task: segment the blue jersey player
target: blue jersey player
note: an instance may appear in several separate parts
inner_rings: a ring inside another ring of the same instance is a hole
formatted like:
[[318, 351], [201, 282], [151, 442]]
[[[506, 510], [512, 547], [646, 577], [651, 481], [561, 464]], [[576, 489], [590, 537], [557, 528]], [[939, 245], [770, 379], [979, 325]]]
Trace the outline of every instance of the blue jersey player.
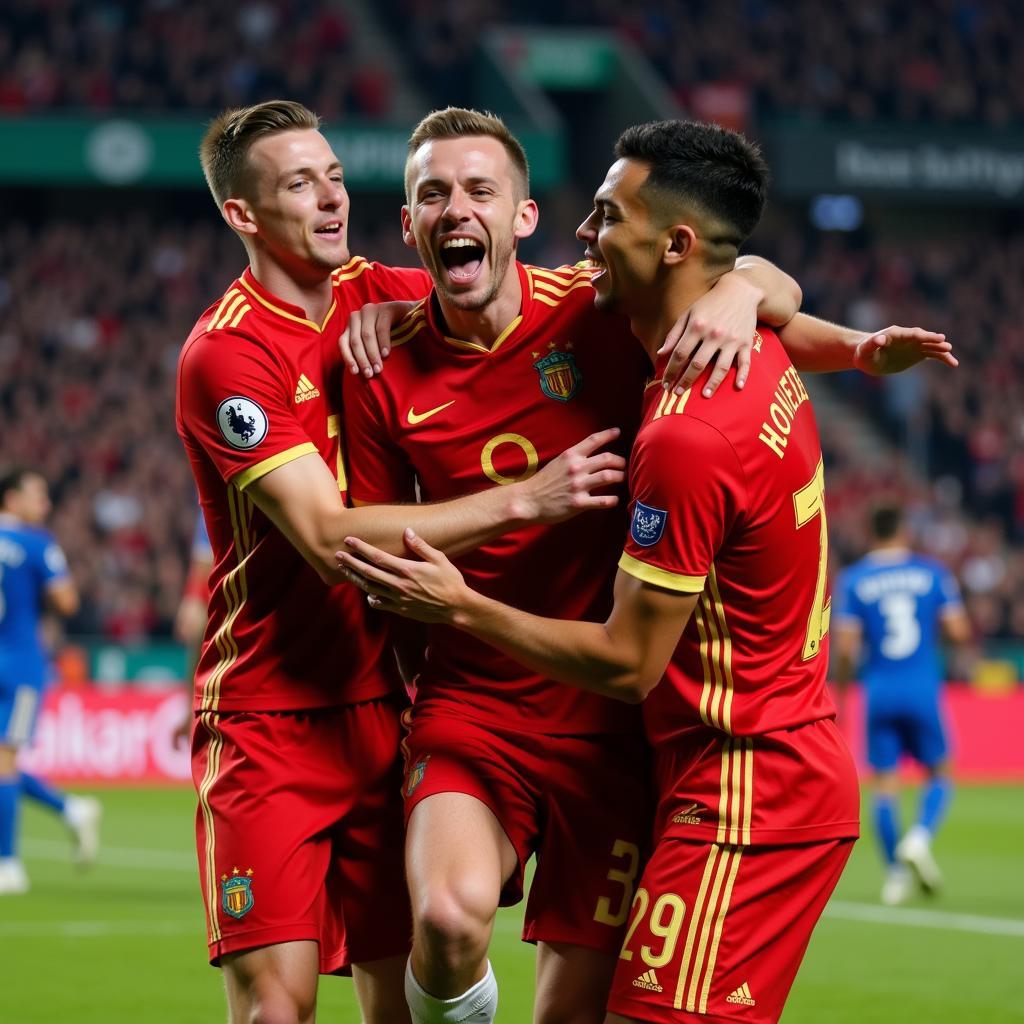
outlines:
[[[887, 869], [881, 900], [889, 905], [903, 902], [910, 894], [913, 873], [926, 893], [936, 891], [942, 878], [931, 851], [931, 841], [948, 807], [952, 786], [948, 771], [947, 746], [940, 706], [942, 677], [941, 642], [965, 643], [971, 635], [955, 578], [943, 564], [911, 552], [901, 510], [892, 506], [877, 507], [872, 516], [873, 550], [841, 574], [837, 584], [832, 623], [836, 683], [843, 687], [856, 670], [858, 659], [866, 698], [867, 758], [875, 774], [874, 819]], [[898, 766], [902, 754], [921, 764], [928, 775], [915, 824], [899, 839]]]
[[28, 879], [17, 853], [17, 827], [21, 797], [33, 798], [61, 815], [75, 838], [77, 859], [84, 864], [95, 857], [98, 845], [99, 803], [90, 797], [66, 796], [33, 775], [18, 772], [16, 761], [18, 750], [30, 741], [47, 673], [47, 659], [40, 635], [40, 618], [47, 609], [66, 617], [74, 614], [78, 607], [78, 594], [68, 573], [64, 554], [50, 533], [42, 528], [51, 508], [46, 481], [32, 469], [16, 468], [0, 474], [0, 895], [27, 892]]

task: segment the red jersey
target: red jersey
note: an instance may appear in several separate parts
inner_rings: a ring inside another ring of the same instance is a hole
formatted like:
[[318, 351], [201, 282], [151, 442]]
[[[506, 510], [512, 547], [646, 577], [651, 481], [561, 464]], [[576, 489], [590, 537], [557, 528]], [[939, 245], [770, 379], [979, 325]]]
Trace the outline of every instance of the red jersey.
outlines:
[[[392, 352], [384, 374], [374, 380], [345, 380], [346, 437], [351, 459], [351, 495], [359, 501], [378, 503], [412, 499], [417, 480], [423, 501], [447, 499], [525, 478], [591, 432], [616, 425], [624, 432], [617, 446], [624, 455], [638, 426], [643, 385], [651, 367], [624, 320], [595, 311], [589, 270], [568, 268], [552, 271], [518, 265], [523, 297], [521, 312], [489, 349], [448, 336], [435, 299], [417, 306], [392, 332]], [[610, 610], [615, 561], [626, 519], [624, 508], [587, 512], [562, 524], [516, 530], [458, 559], [458, 564], [473, 589], [545, 617], [605, 619]], [[432, 628], [426, 665], [417, 683], [417, 708], [450, 708], [461, 716], [520, 730], [573, 734], [629, 730], [639, 725], [633, 713], [615, 701], [566, 688], [530, 671], [479, 640], [451, 628]]]
[[386, 667], [384, 629], [378, 618], [368, 619], [361, 593], [349, 585], [328, 587], [282, 533], [255, 506], [245, 489], [264, 474], [305, 454], [318, 453], [333, 470], [345, 499], [347, 488], [339, 441], [342, 364], [337, 342], [352, 310], [368, 302], [421, 297], [430, 282], [424, 271], [385, 268], [357, 257], [334, 273], [335, 300], [322, 325], [306, 319], [304, 311], [267, 292], [247, 270], [199, 319], [179, 357], [176, 403], [177, 428], [191, 463], [213, 550], [209, 619], [196, 675], [196, 710], [282, 710], [353, 703], [382, 696], [398, 685]]
[[756, 338], [746, 390], [736, 391], [729, 377], [711, 401], [700, 397], [700, 383], [678, 398], [658, 387], [650, 387], [630, 467], [631, 531], [619, 567], [636, 577], [668, 589], [701, 595], [664, 677], [643, 705], [647, 732], [662, 761], [683, 777], [677, 793], [662, 793], [668, 824], [683, 836], [699, 831], [716, 842], [745, 843], [841, 838], [857, 834], [857, 787], [851, 758], [834, 724], [835, 709], [825, 687], [830, 603], [827, 588], [827, 547], [822, 458], [814, 416], [805, 388], [774, 333], [761, 327]]

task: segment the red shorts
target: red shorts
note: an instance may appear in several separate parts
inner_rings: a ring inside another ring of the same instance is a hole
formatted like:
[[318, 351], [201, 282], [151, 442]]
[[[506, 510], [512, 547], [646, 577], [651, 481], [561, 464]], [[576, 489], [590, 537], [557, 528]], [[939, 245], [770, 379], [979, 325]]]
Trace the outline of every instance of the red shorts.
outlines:
[[192, 771], [198, 793], [197, 844], [211, 961], [215, 966], [225, 954], [295, 940], [318, 941], [321, 973], [336, 973], [356, 964], [409, 951], [411, 919], [403, 866], [404, 835], [400, 791], [400, 708], [394, 700], [376, 700], [349, 706], [294, 712], [201, 713], [194, 729]]
[[815, 925], [844, 868], [855, 841], [846, 839], [783, 847], [749, 847], [702, 844], [667, 837], [658, 843], [635, 897], [629, 928], [620, 956], [608, 1005], [610, 1011], [637, 1021], [672, 1024], [691, 1016], [710, 1021], [732, 1021], [759, 1024], [778, 1020]]
[[481, 801], [496, 815], [518, 856], [518, 867], [502, 890], [501, 905], [512, 905], [522, 899], [524, 867], [532, 854], [538, 859], [525, 914], [523, 940], [569, 943], [612, 953], [618, 953], [636, 882], [650, 844], [653, 803], [649, 747], [640, 735], [554, 736], [509, 730], [444, 715], [414, 715], [406, 742], [406, 817], [425, 797], [444, 792], [465, 793]]

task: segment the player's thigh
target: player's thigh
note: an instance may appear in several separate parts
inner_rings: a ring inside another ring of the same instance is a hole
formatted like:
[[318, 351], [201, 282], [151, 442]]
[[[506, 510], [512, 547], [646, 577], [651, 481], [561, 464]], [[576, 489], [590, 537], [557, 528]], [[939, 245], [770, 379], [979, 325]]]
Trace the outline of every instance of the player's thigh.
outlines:
[[649, 748], [640, 735], [620, 735], [547, 737], [535, 769], [544, 775], [544, 826], [538, 850], [538, 862], [528, 902], [524, 931], [526, 940], [584, 947], [608, 955], [609, 975], [621, 946], [632, 899], [648, 851], [654, 810]]
[[842, 872], [853, 845], [849, 839], [786, 847], [737, 847], [664, 840], [658, 844], [637, 891], [624, 945], [619, 959], [608, 1007], [612, 1013], [658, 1024], [672, 1024], [689, 1016], [761, 1024], [777, 1021], [815, 925]]
[[908, 753], [919, 763], [929, 770], [936, 770], [945, 763], [948, 755], [947, 735], [938, 704], [929, 704], [918, 709], [913, 716], [912, 723], [908, 729], [907, 745]]
[[404, 745], [406, 757], [405, 804], [407, 821], [406, 866], [415, 915], [421, 916], [431, 901], [431, 913], [440, 910], [433, 901], [449, 892], [476, 905], [511, 905], [521, 899], [524, 865], [535, 847], [538, 825], [537, 801], [519, 770], [517, 745], [482, 725], [445, 715], [422, 715], [414, 718]]
[[241, 952], [226, 954], [222, 960], [230, 1024], [248, 1024], [252, 1020], [287, 1021], [293, 1019], [301, 1024], [314, 1020], [319, 969], [319, 952], [314, 941], [291, 941]]
[[433, 794], [418, 802], [410, 815], [407, 828], [406, 867], [414, 918], [418, 922], [428, 919], [433, 926], [443, 928], [447, 922], [455, 929], [474, 923], [489, 925], [496, 912], [504, 884], [518, 869], [519, 861], [515, 850], [493, 811], [477, 797], [461, 792], [443, 792]]
[[904, 732], [902, 724], [895, 714], [879, 711], [873, 711], [869, 708], [866, 723], [866, 754], [868, 762], [875, 773], [894, 771], [897, 767], [904, 748]]
[[605, 1009], [616, 962], [616, 954], [569, 944], [538, 942], [537, 949], [536, 984], [534, 1010], [534, 1024], [601, 1024], [605, 1015]]

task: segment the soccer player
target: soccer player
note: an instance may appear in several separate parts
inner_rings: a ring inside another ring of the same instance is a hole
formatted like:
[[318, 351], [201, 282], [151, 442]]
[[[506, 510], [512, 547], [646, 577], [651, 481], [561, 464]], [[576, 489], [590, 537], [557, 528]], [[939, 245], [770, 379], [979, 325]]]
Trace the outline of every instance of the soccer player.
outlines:
[[[945, 565], [911, 551], [909, 530], [897, 505], [882, 505], [870, 516], [874, 545], [863, 559], [844, 570], [837, 582], [835, 629], [835, 681], [843, 688], [853, 676], [859, 661], [866, 695], [867, 758], [874, 773], [873, 818], [887, 872], [880, 896], [885, 904], [898, 904], [907, 900], [912, 888], [911, 869], [925, 892], [934, 893], [941, 885], [941, 874], [931, 851], [931, 842], [947, 810], [952, 790], [941, 709], [941, 639], [958, 645], [969, 641], [971, 631], [955, 578]], [[927, 774], [915, 823], [900, 840], [898, 765], [902, 754], [916, 760]]]
[[[631, 465], [632, 520], [614, 587], [614, 605], [604, 623], [549, 618], [514, 609], [470, 587], [493, 592], [496, 586], [464, 562], [465, 577], [411, 530], [406, 543], [422, 562], [399, 559], [351, 537], [341, 560], [379, 608], [460, 629], [500, 650], [542, 677], [556, 678], [595, 695], [640, 702], [655, 755], [658, 802], [655, 851], [640, 880], [610, 999], [610, 1021], [674, 1021], [686, 1016], [758, 1021], [777, 1020], [813, 927], [847, 859], [858, 830], [858, 781], [824, 685], [829, 610], [821, 454], [808, 397], [775, 332], [759, 328], [745, 392], [728, 388], [704, 402], [700, 382], [682, 395], [649, 386]], [[736, 134], [708, 126], [666, 122], [627, 130], [581, 234], [597, 270], [587, 286], [598, 308], [624, 314], [659, 372], [668, 360], [656, 357], [666, 330], [735, 264], [737, 249], [762, 212], [766, 171], [757, 151]], [[533, 611], [543, 611], [568, 545], [532, 568]], [[407, 788], [426, 787], [436, 762], [415, 759], [416, 720]], [[795, 350], [804, 350], [816, 325], [804, 319], [785, 329]], [[417, 814], [410, 819], [410, 884], [416, 906]], [[937, 334], [893, 331], [911, 346], [945, 346]], [[624, 382], [619, 352], [602, 337], [598, 352]], [[450, 396], [431, 389], [427, 408], [466, 400], [463, 387]], [[589, 869], [580, 859], [574, 879], [562, 878], [570, 900]], [[632, 889], [633, 859], [607, 876]], [[545, 789], [557, 787], [563, 761], [549, 759]], [[409, 357], [424, 366], [437, 340], [429, 334], [421, 351]], [[446, 180], [437, 172], [424, 175], [426, 198]], [[447, 233], [439, 233], [432, 259], [443, 263]], [[590, 551], [591, 573], [603, 567]], [[471, 690], [455, 694], [468, 706]]]
[[93, 797], [65, 795], [37, 777], [17, 770], [17, 751], [30, 742], [47, 675], [47, 660], [40, 634], [40, 617], [48, 610], [66, 618], [76, 613], [80, 601], [60, 546], [44, 526], [51, 507], [46, 481], [39, 473], [24, 467], [13, 467], [0, 474], [0, 895], [23, 893], [29, 889], [29, 880], [17, 853], [19, 806], [22, 796], [34, 800], [61, 816], [75, 840], [75, 859], [81, 864], [91, 863], [98, 853], [101, 806]]
[[350, 311], [369, 301], [420, 296], [427, 290], [424, 272], [388, 269], [348, 254], [348, 202], [340, 164], [310, 111], [295, 102], [275, 101], [219, 115], [203, 139], [200, 154], [205, 176], [223, 217], [244, 243], [250, 266], [201, 317], [180, 353], [176, 400], [177, 426], [191, 464], [214, 552], [209, 620], [196, 674], [193, 773], [198, 793], [197, 840], [211, 962], [223, 966], [231, 1021], [307, 1022], [314, 1019], [318, 974], [351, 970], [366, 1022], [394, 1024], [408, 1018], [401, 986], [410, 928], [403, 874], [398, 721], [404, 695], [385, 650], [385, 627], [378, 616], [368, 620], [361, 594], [344, 582], [334, 554], [346, 533], [356, 528], [400, 548], [402, 527], [411, 515], [437, 544], [457, 553], [525, 523], [558, 521], [577, 512], [614, 506], [616, 496], [589, 492], [621, 481], [622, 458], [597, 451], [616, 431], [594, 433], [528, 481], [442, 505], [362, 511], [345, 509], [347, 485], [340, 443], [340, 330]]
[[[543, 670], [529, 671], [484, 646], [441, 627], [430, 636], [429, 657], [419, 676], [406, 756], [407, 869], [416, 926], [406, 988], [414, 1021], [492, 1020], [498, 991], [486, 954], [497, 906], [521, 899], [524, 864], [535, 853], [538, 866], [526, 912], [524, 938], [539, 943], [536, 1020], [600, 1020], [649, 830], [647, 766], [636, 715], [605, 697], [550, 686]], [[416, 246], [436, 288], [391, 332], [389, 368], [370, 383], [350, 375], [345, 384], [346, 433], [351, 452], [350, 491], [356, 504], [413, 499], [417, 485], [424, 500], [433, 501], [528, 477], [572, 437], [609, 421], [618, 424], [627, 443], [638, 427], [641, 395], [650, 367], [623, 320], [593, 308], [592, 268], [544, 270], [515, 262], [516, 246], [537, 224], [522, 147], [498, 118], [454, 107], [425, 117], [410, 138], [403, 222], [407, 244]], [[461, 558], [460, 565], [475, 587], [539, 614], [589, 618], [606, 615], [623, 517], [613, 511], [562, 526], [514, 533]], [[796, 309], [784, 289], [770, 314], [784, 323]], [[744, 294], [721, 288], [721, 302], [742, 303]], [[694, 302], [695, 317], [713, 320], [703, 303]], [[753, 322], [758, 290], [743, 308]]]

